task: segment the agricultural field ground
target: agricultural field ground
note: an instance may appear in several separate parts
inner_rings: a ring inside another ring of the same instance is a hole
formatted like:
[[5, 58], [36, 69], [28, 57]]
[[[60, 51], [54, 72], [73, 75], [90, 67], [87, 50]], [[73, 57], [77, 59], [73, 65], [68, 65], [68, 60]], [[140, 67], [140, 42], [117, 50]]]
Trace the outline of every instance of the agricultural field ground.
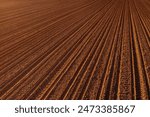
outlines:
[[0, 99], [6, 100], [10, 99], [35, 100], [45, 100], [52, 99], [57, 100], [109, 100], [143, 100], [150, 99], [150, 0], [0, 0]]

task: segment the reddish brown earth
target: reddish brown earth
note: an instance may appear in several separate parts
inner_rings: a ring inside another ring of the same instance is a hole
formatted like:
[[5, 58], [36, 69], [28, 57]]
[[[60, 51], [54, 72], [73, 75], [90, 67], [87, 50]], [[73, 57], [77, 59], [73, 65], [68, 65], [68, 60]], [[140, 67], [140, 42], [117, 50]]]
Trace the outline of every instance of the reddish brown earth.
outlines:
[[0, 0], [0, 99], [150, 99], [150, 0], [38, 0]]

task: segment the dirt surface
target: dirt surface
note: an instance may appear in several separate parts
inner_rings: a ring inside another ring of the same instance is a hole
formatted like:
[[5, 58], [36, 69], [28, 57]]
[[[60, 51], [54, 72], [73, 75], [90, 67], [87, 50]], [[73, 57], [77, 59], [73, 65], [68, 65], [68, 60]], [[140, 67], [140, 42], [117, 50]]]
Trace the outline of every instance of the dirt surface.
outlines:
[[0, 0], [0, 99], [80, 99], [146, 99], [150, 99], [150, 0], [37, 0]]

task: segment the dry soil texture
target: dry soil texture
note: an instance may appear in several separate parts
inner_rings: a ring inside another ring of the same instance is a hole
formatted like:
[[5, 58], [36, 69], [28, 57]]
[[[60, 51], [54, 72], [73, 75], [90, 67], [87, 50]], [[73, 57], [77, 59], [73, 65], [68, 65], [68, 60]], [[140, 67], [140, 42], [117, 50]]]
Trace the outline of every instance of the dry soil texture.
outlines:
[[150, 0], [0, 0], [0, 99], [71, 99], [146, 99], [150, 99]]

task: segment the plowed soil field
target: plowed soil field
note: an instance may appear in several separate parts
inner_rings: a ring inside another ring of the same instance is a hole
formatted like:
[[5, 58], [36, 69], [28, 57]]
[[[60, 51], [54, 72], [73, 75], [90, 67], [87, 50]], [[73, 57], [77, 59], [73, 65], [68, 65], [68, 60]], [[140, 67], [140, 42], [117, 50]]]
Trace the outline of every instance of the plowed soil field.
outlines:
[[43, 100], [52, 99], [59, 99], [64, 100], [68, 99], [89, 100], [87, 99], [98, 100], [114, 100], [118, 99], [122, 100], [135, 99], [150, 99], [150, 0], [0, 0], [0, 99], [6, 100], [7, 99], [39, 99]]

